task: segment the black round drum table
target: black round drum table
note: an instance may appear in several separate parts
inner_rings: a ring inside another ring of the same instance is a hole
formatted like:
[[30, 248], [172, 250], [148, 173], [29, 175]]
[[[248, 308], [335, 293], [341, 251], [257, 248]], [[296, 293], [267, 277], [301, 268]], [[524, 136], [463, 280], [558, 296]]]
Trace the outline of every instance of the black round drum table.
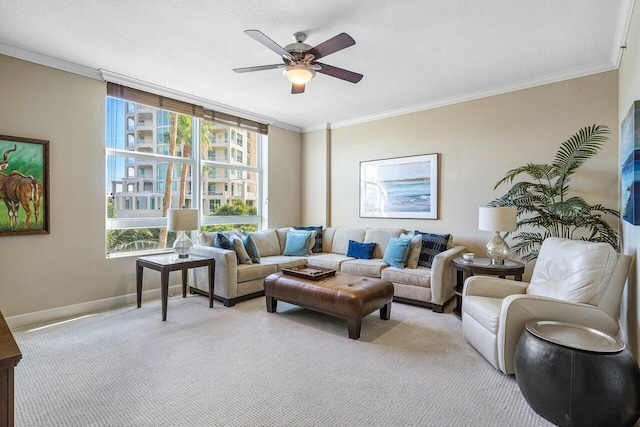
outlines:
[[514, 362], [516, 380], [523, 395], [530, 406], [540, 415], [554, 424], [562, 426], [632, 426], [640, 416], [640, 370], [633, 357], [620, 339], [585, 326], [560, 321], [529, 321], [517, 344]]

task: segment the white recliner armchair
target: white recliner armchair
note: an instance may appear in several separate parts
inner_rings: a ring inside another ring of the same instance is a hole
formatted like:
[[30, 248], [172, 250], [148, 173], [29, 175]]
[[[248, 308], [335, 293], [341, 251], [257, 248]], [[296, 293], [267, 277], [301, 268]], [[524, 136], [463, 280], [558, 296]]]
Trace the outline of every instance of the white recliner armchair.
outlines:
[[609, 244], [580, 241], [558, 238], [547, 238], [542, 245], [529, 283], [484, 276], [472, 276], [465, 281], [462, 306], [462, 327], [465, 338], [496, 368], [507, 374], [513, 374], [515, 349], [526, 322], [530, 320], [552, 320], [569, 322], [591, 327], [615, 336], [619, 329], [617, 319], [622, 293], [630, 266], [631, 258], [625, 255], [617, 254]]

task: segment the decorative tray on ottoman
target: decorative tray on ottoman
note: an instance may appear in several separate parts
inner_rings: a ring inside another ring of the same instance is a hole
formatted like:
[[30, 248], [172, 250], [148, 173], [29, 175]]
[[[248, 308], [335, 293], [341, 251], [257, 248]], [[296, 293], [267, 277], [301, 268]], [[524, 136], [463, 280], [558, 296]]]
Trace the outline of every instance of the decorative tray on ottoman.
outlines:
[[308, 279], [315, 280], [320, 280], [327, 277], [335, 275], [336, 271], [337, 270], [323, 267], [310, 265], [302, 267], [283, 268], [282, 271], [285, 274]]

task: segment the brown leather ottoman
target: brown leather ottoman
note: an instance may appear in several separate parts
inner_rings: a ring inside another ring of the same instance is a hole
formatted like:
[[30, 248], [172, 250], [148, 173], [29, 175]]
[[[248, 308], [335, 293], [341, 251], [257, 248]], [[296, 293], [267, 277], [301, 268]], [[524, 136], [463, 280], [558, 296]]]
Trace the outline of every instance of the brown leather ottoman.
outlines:
[[284, 274], [280, 272], [269, 275], [265, 280], [264, 287], [268, 312], [276, 312], [278, 300], [290, 303], [327, 314], [347, 319], [349, 338], [356, 339], [360, 338], [361, 322], [362, 318], [380, 308], [380, 318], [387, 321], [390, 317], [391, 307], [394, 290], [392, 283], [380, 279], [339, 273], [318, 281]]

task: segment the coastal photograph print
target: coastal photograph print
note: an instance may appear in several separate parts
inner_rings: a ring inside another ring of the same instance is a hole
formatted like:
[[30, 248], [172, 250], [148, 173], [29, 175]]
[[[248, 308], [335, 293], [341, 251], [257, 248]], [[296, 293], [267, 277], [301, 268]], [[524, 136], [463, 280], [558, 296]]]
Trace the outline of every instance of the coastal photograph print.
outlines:
[[49, 234], [49, 141], [3, 135], [0, 135], [0, 195], [5, 205], [0, 204], [0, 236], [39, 234]]
[[621, 143], [620, 149], [621, 163], [621, 205], [622, 203], [621, 215], [624, 220], [634, 225], [640, 225], [640, 101], [635, 101], [632, 105], [621, 124], [621, 131], [620, 135]]
[[438, 219], [438, 153], [360, 162], [360, 217], [431, 219]]

